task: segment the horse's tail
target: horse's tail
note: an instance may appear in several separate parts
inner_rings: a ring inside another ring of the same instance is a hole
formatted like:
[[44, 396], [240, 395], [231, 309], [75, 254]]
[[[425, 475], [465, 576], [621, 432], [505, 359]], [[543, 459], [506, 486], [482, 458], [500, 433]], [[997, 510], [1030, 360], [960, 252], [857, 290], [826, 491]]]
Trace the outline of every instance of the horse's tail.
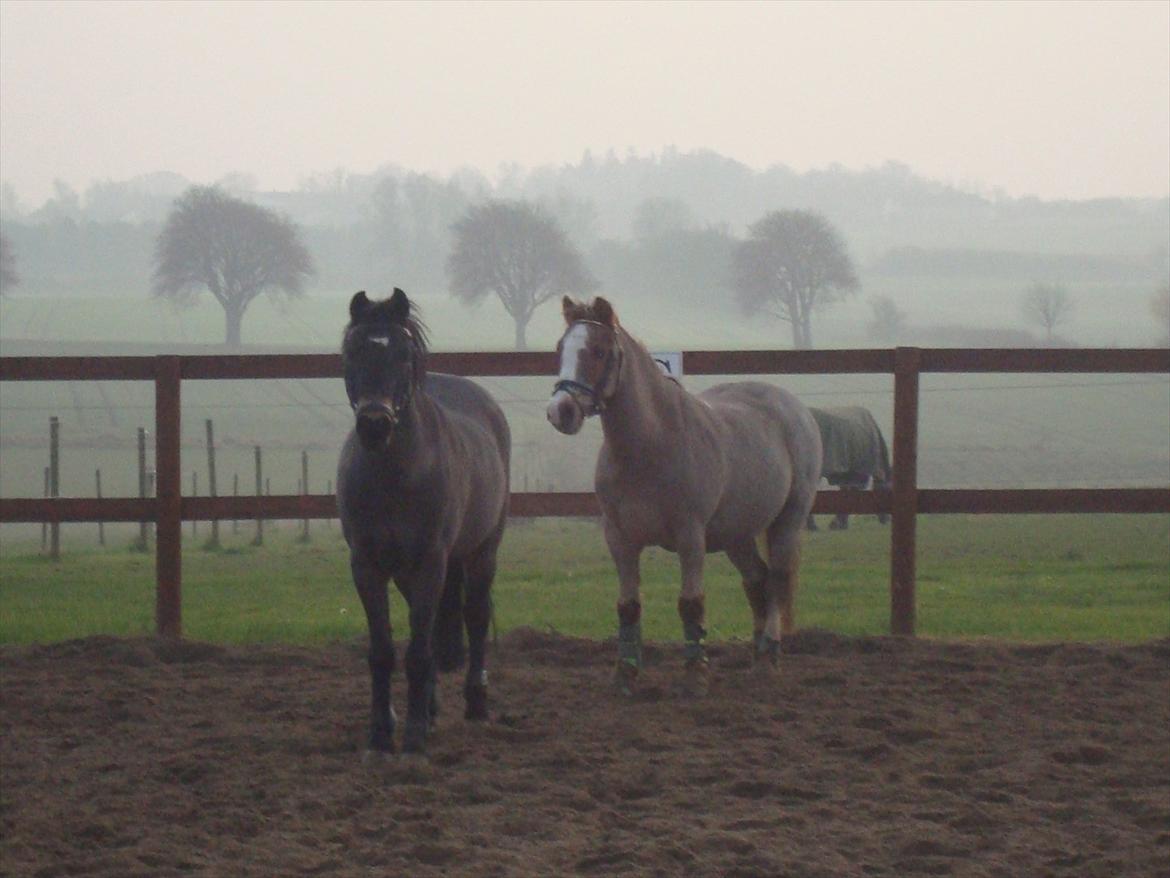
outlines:
[[463, 666], [465, 659], [463, 599], [464, 583], [463, 565], [458, 563], [449, 564], [444, 590], [440, 599], [433, 630], [433, 652], [437, 670], [444, 672], [454, 671]]

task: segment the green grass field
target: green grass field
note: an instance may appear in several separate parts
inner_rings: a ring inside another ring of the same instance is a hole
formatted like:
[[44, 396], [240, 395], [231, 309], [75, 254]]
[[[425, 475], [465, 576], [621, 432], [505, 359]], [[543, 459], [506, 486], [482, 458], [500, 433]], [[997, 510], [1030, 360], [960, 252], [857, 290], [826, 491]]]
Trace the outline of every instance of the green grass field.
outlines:
[[[922, 516], [919, 527], [918, 632], [925, 637], [1133, 642], [1170, 636], [1170, 516]], [[315, 521], [311, 542], [298, 543], [299, 523], [284, 522], [261, 549], [250, 546], [251, 526], [243, 523], [237, 536], [225, 525], [224, 549], [206, 552], [201, 546], [209, 525], [202, 523], [199, 537], [188, 537], [184, 553], [183, 620], [185, 637], [216, 642], [321, 643], [364, 636], [364, 617], [349, 578], [346, 550], [337, 528]], [[0, 549], [0, 643], [44, 642], [98, 634], [147, 635], [153, 631], [154, 558], [129, 551], [129, 532], [123, 529], [101, 550], [92, 547], [92, 524], [65, 527], [63, 560], [56, 564], [39, 555], [39, 542], [9, 529]], [[597, 638], [612, 637], [615, 625], [616, 578], [597, 526], [593, 521], [545, 520], [512, 523], [504, 544], [494, 593], [498, 631], [526, 626]], [[848, 635], [888, 632], [889, 528], [859, 517], [848, 532], [821, 531], [808, 536], [797, 608], [800, 627], [819, 626]], [[654, 549], [643, 556], [645, 636], [657, 640], [679, 639], [677, 562], [673, 555]], [[749, 616], [736, 573], [724, 556], [712, 555], [707, 565], [708, 625], [712, 640], [744, 638], [750, 634]], [[396, 595], [392, 613], [398, 637], [406, 635], [404, 606]]]

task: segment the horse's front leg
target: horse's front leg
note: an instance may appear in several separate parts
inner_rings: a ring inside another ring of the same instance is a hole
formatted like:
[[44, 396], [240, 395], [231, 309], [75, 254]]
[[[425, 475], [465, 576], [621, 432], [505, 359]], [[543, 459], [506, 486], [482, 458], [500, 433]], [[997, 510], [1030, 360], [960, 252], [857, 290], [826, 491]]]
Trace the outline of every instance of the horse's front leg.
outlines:
[[368, 743], [369, 750], [375, 752], [393, 752], [393, 740], [395, 721], [390, 698], [390, 681], [395, 659], [389, 616], [387, 584], [389, 577], [366, 555], [355, 550], [351, 555], [351, 573], [366, 615], [369, 633], [368, 661], [371, 683], [371, 707]]
[[604, 524], [604, 535], [617, 570], [619, 581], [619, 597], [617, 605], [618, 625], [618, 659], [615, 674], [615, 684], [619, 693], [626, 696], [633, 694], [642, 665], [641, 611], [640, 592], [640, 547], [632, 545], [618, 529], [607, 519]]
[[408, 708], [403, 743], [404, 752], [423, 752], [430, 723], [435, 683], [435, 668], [433, 652], [433, 630], [439, 598], [445, 580], [447, 561], [445, 552], [433, 551], [424, 556], [420, 564], [409, 575], [402, 577], [400, 583], [409, 596], [411, 636], [406, 653], [406, 673], [408, 684]]
[[685, 686], [688, 693], [697, 696], [705, 695], [708, 688], [708, 660], [705, 644], [705, 598], [702, 582], [702, 574], [706, 551], [704, 534], [699, 530], [686, 535], [678, 541], [678, 551], [682, 576], [682, 587], [678, 603], [678, 611], [682, 621], [686, 669]]

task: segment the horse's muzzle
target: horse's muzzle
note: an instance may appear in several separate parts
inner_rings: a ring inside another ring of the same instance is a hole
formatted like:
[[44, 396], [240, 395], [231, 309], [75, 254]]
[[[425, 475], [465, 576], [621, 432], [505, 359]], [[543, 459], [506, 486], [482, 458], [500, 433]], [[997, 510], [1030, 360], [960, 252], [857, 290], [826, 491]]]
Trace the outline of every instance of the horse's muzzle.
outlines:
[[367, 450], [380, 450], [387, 446], [399, 420], [396, 412], [388, 406], [380, 404], [369, 404], [359, 408], [356, 414], [356, 430], [359, 440]]
[[546, 410], [546, 414], [549, 421], [557, 430], [567, 435], [574, 435], [580, 431], [585, 418], [585, 414], [583, 408], [572, 394], [565, 390], [558, 390], [552, 395]]

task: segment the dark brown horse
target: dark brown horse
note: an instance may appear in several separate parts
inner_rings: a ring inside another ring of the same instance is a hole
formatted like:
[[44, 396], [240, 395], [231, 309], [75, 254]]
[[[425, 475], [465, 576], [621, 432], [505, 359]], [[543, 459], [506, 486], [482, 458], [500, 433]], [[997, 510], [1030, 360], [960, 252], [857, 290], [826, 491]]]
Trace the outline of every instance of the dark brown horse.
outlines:
[[[707, 686], [702, 569], [706, 552], [724, 551], [740, 572], [753, 615], [756, 656], [773, 667], [778, 660], [781, 634], [790, 631], [802, 532], [816, 494], [821, 467], [821, 440], [811, 413], [793, 394], [769, 384], [754, 382], [723, 383], [694, 396], [663, 374], [644, 346], [622, 329], [611, 305], [602, 297], [585, 306], [566, 297], [562, 304], [567, 327], [558, 345], [560, 374], [546, 412], [551, 424], [566, 435], [578, 433], [586, 416], [599, 413], [604, 435], [595, 478], [606, 540], [617, 569], [620, 586], [618, 684], [623, 693], [631, 691], [641, 666], [640, 587], [639, 557], [645, 546], [661, 546], [678, 554], [683, 576], [678, 608], [683, 628], [688, 688], [699, 695]], [[758, 535], [766, 541], [766, 562], [756, 547]]]
[[406, 295], [397, 288], [388, 301], [371, 302], [362, 291], [353, 296], [342, 348], [346, 390], [357, 421], [346, 441], [339, 460], [337, 497], [344, 535], [349, 545], [352, 576], [367, 616], [372, 697], [369, 746], [372, 751], [393, 751], [394, 720], [389, 686], [395, 658], [389, 616], [387, 584], [391, 577], [409, 606], [410, 640], [405, 657], [409, 702], [402, 748], [421, 752], [437, 711], [435, 670], [455, 671], [464, 661], [463, 624], [467, 628], [470, 658], [464, 686], [466, 719], [487, 718], [485, 643], [497, 551], [506, 523], [509, 489], [510, 432], [502, 411], [484, 390], [462, 377], [426, 373], [426, 337]]

